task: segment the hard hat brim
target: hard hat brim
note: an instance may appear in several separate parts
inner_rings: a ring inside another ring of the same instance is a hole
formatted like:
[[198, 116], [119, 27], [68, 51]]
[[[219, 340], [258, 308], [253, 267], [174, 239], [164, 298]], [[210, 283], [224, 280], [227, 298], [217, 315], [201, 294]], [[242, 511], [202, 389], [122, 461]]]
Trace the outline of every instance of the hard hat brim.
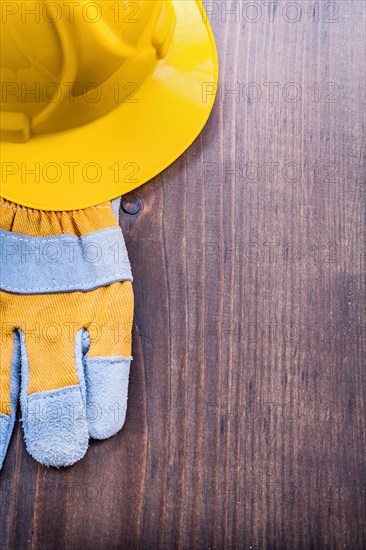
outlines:
[[[201, 0], [173, 0], [177, 21], [175, 32], [167, 57], [160, 62], [152, 76], [125, 102], [106, 115], [79, 128], [52, 134], [35, 136], [25, 144], [1, 143], [2, 178], [0, 194], [6, 199], [31, 208], [45, 210], [73, 210], [89, 207], [131, 191], [151, 179], [170, 165], [189, 147], [204, 127], [214, 104], [218, 79], [218, 61], [214, 37], [204, 11]], [[131, 93], [135, 88], [131, 82]]]

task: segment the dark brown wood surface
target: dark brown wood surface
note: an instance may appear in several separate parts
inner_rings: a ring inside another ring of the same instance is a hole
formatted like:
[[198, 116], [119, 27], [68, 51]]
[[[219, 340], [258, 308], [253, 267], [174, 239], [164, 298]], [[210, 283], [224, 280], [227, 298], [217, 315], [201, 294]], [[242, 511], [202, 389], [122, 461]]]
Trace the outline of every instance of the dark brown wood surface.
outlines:
[[185, 154], [165, 172], [127, 197], [120, 217], [133, 268], [136, 306], [133, 339], [133, 361], [126, 426], [119, 435], [105, 442], [93, 442], [85, 458], [70, 469], [48, 469], [37, 464], [25, 452], [21, 427], [17, 426], [0, 479], [1, 501], [1, 549], [60, 549], [175, 548], [186, 549], [335, 548], [360, 549], [366, 546], [365, 413], [364, 221], [365, 57], [365, 2], [356, 0], [278, 2], [270, 5], [260, 0], [237, 3], [239, 14], [225, 14], [233, 2], [207, 2], [220, 56], [220, 93], [206, 129]]

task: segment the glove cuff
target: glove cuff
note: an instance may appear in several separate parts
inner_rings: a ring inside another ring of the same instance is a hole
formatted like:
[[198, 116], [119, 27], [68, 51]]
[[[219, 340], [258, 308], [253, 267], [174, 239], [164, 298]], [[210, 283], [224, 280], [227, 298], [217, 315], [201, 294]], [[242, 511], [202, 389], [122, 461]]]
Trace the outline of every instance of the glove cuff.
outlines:
[[118, 222], [112, 210], [110, 202], [80, 210], [60, 212], [50, 211], [34, 210], [8, 201], [0, 197], [0, 229], [7, 231], [34, 237], [46, 237], [67, 234], [74, 235], [78, 237], [97, 231], [112, 227], [118, 227]]

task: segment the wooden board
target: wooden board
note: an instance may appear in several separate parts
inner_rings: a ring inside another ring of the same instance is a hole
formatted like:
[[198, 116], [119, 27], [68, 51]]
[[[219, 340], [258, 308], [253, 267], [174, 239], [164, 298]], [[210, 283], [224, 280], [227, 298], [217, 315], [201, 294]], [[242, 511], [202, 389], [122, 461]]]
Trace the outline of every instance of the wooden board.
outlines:
[[[172, 167], [125, 199], [121, 220], [133, 268], [136, 306], [128, 414], [123, 432], [106, 442], [93, 442], [84, 460], [70, 468], [58, 470], [37, 465], [25, 452], [21, 426], [17, 426], [0, 479], [1, 521], [1, 549], [108, 549], [127, 548], [156, 549], [363, 548], [366, 540], [365, 497], [365, 385], [364, 246], [365, 32], [366, 3], [357, 0], [274, 2], [257, 2], [207, 2], [220, 56], [220, 90], [214, 111], [202, 135]], [[235, 5], [237, 14], [226, 13]]]

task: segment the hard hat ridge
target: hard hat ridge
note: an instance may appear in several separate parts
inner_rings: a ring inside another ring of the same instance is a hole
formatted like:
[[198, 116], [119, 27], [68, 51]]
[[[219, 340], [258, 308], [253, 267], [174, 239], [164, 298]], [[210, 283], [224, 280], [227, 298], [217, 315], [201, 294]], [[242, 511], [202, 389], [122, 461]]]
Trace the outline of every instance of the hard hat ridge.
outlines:
[[92, 121], [111, 111], [132, 95], [133, 89], [137, 90], [154, 70], [159, 60], [167, 54], [175, 26], [175, 15], [171, 0], [160, 0], [145, 3], [132, 30], [125, 26], [132, 25], [125, 19], [115, 18], [109, 9], [115, 2], [103, 1], [101, 15], [97, 21], [86, 21], [82, 9], [85, 1], [78, 4], [72, 19], [64, 15], [51, 22], [43, 20], [37, 22], [31, 19], [22, 21], [21, 13], [3, 24], [2, 35], [6, 45], [1, 54], [2, 90], [1, 119], [1, 140], [13, 142], [26, 142], [35, 134], [47, 134], [71, 129]]

